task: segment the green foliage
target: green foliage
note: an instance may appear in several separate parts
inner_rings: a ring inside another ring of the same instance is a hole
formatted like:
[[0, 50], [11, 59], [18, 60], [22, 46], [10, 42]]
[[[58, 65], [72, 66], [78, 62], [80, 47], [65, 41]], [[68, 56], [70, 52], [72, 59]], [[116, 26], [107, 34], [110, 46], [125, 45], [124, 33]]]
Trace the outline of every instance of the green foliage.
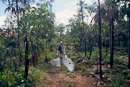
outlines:
[[124, 78], [125, 80], [125, 75], [121, 72], [120, 71], [122, 70], [120, 69], [119, 71], [120, 73], [115, 72], [117, 71], [111, 70], [110, 69], [109, 73], [107, 73], [108, 77], [110, 81], [111, 87], [129, 87], [129, 84], [125, 82]]
[[129, 84], [124, 84], [124, 77], [121, 73], [120, 75], [117, 79], [116, 77], [111, 78], [112, 80], [112, 87], [127, 87], [128, 85]]
[[83, 56], [82, 52], [78, 52], [78, 56], [81, 57]]
[[68, 74], [69, 78], [76, 78], [76, 75], [72, 74]]
[[45, 55], [44, 53], [43, 58], [47, 58], [46, 57], [50, 60], [54, 57], [55, 56], [53, 56], [55, 52], [50, 52], [50, 49], [45, 49]]
[[104, 59], [103, 62], [109, 64], [110, 62], [110, 58], [106, 58], [108, 59]]
[[73, 84], [69, 84], [68, 87], [75, 87], [75, 85]]
[[81, 58], [77, 58], [76, 57], [75, 62], [80, 63], [82, 59]]
[[[23, 76], [22, 72], [18, 72], [6, 71], [5, 69], [5, 71], [1, 73], [0, 71], [0, 87], [8, 87], [6, 86], [11, 87], [16, 87], [20, 86], [30, 87], [30, 79], [29, 78], [25, 80], [24, 78], [24, 74]], [[25, 85], [26, 85], [27, 86], [25, 86]]]
[[[98, 23], [97, 25], [95, 21], [95, 24], [91, 23], [89, 24], [85, 22], [83, 18], [83, 14], [85, 16], [84, 18], [86, 18], [90, 15], [91, 15], [95, 14], [97, 10], [97, 6], [93, 5], [94, 6], [87, 6], [82, 0], [79, 4], [81, 9], [79, 9], [77, 15], [75, 15], [73, 19], [72, 17], [69, 21], [69, 25], [65, 28], [65, 25], [61, 24], [57, 26], [56, 27], [54, 23], [55, 21], [55, 14], [48, 9], [49, 5], [47, 3], [41, 4], [42, 3], [37, 3], [37, 7], [33, 7], [26, 9], [25, 13], [20, 14], [19, 25], [15, 25], [15, 27], [11, 27], [11, 22], [9, 26], [7, 27], [12, 29], [6, 29], [6, 36], [1, 33], [0, 34], [0, 87], [16, 87], [20, 86], [23, 87], [25, 86], [30, 87], [30, 78], [24, 80], [24, 76], [22, 71], [18, 71], [21, 69], [22, 62], [20, 62], [20, 59], [24, 60], [25, 52], [24, 43], [25, 37], [27, 37], [29, 42], [29, 50], [28, 48], [29, 54], [28, 56], [30, 61], [33, 56], [35, 59], [39, 60], [40, 65], [38, 67], [34, 68], [31, 67], [32, 70], [28, 73], [33, 81], [37, 83], [33, 86], [36, 87], [37, 85], [40, 87], [39, 84], [43, 84], [44, 77], [46, 72], [50, 69], [50, 64], [44, 60], [50, 60], [54, 57], [55, 51], [54, 49], [57, 47], [57, 42], [61, 40], [65, 41], [66, 39], [66, 42], [74, 47], [69, 49], [73, 49], [73, 50], [76, 56], [73, 57], [73, 52], [69, 52], [67, 53], [71, 58], [75, 58], [77, 55], [79, 57], [83, 57], [84, 55], [83, 51], [85, 50], [84, 42], [86, 41], [87, 49], [86, 47], [87, 52], [87, 56], [88, 58], [91, 51], [93, 53], [89, 56], [91, 57], [91, 55], [93, 59], [87, 60], [89, 66], [93, 63], [97, 63], [96, 59], [99, 58], [99, 51], [98, 47], [99, 43], [98, 39], [99, 32]], [[130, 16], [130, 7], [129, 9], [127, 5], [129, 2], [129, 0], [104, 0], [107, 1], [105, 8], [104, 6], [104, 2], [101, 6], [102, 24], [102, 44], [103, 48], [102, 52], [103, 62], [106, 63], [110, 63], [110, 60], [109, 55], [106, 55], [107, 53], [105, 49], [108, 49], [108, 54], [109, 52], [109, 26], [108, 22], [110, 18], [104, 18], [106, 15], [112, 18], [115, 11], [116, 13], [115, 9], [113, 12], [112, 8], [117, 7], [115, 6], [120, 7], [120, 17], [117, 18], [114, 23], [115, 28], [114, 31], [114, 49], [115, 47], [114, 56], [114, 63], [123, 63], [128, 62], [126, 58], [124, 57], [128, 55], [126, 47], [127, 49], [128, 45], [127, 43], [128, 39], [128, 28], [127, 21], [129, 20], [124, 20], [125, 16]], [[124, 77], [122, 73], [118, 77], [114, 77], [115, 72], [110, 71], [110, 75], [112, 82], [113, 83], [111, 83], [113, 87], [117, 87], [124, 86]], [[88, 75], [91, 71], [86, 72], [87, 70], [86, 66], [84, 65], [77, 64], [75, 68], [78, 71], [80, 71]], [[21, 52], [19, 53], [18, 45], [19, 46], [17, 35], [19, 30], [20, 32], [20, 48]], [[121, 69], [126, 69], [126, 66], [122, 65], [121, 64], [117, 70], [119, 72], [121, 67]], [[62, 65], [61, 70], [63, 70], [69, 72], [68, 68]], [[74, 60], [77, 62], [80, 62], [84, 59], [78, 58]], [[93, 19], [96, 19], [95, 18], [99, 19], [98, 14], [99, 16], [98, 11], [97, 13]], [[19, 4], [24, 7], [25, 5], [20, 0]], [[126, 72], [129, 79], [130, 75], [128, 71], [124, 71], [125, 74]], [[64, 34], [64, 30], [68, 28], [66, 34]], [[88, 11], [87, 15], [86, 16], [83, 12]], [[76, 76], [70, 75], [70, 78], [74, 78]], [[70, 87], [75, 86], [71, 84], [67, 86]], [[14, 4], [13, 6], [9, 8], [16, 8]], [[97, 73], [99, 73], [99, 66], [97, 69]], [[110, 13], [109, 14], [108, 9], [110, 9]], [[84, 30], [83, 27], [83, 21], [84, 23]], [[15, 33], [12, 35], [9, 33]], [[126, 48], [122, 50], [119, 50], [123, 48]], [[12, 19], [8, 21], [13, 21]], [[19, 27], [17, 29], [16, 26], [17, 26]], [[0, 31], [3, 31], [2, 28]], [[114, 19], [116, 19], [115, 16]], [[61, 36], [59, 37], [56, 36]], [[125, 56], [123, 57], [120, 56]], [[116, 16], [117, 17], [117, 13]]]
[[[118, 63], [122, 63], [127, 62], [127, 60], [123, 58], [117, 57], [115, 57], [114, 60], [114, 62]], [[103, 60], [105, 64], [106, 62], [107, 64], [110, 63], [110, 58], [107, 58]]]
[[114, 62], [127, 62], [127, 60], [123, 58], [116, 57], [115, 59], [114, 57]]
[[94, 51], [92, 53], [92, 57], [97, 58], [98, 57], [97, 54], [99, 53], [99, 49], [95, 48], [94, 47]]
[[88, 69], [84, 66], [86, 65], [82, 65], [76, 64], [75, 66], [75, 70], [77, 71], [81, 71], [84, 72]]
[[86, 67], [84, 66], [83, 66], [79, 69], [84, 72], [86, 71]]
[[69, 69], [65, 66], [61, 66], [61, 70], [69, 72]]
[[43, 82], [45, 78], [46, 73], [45, 72], [44, 73], [42, 69], [41, 71], [38, 67], [38, 69], [36, 68], [30, 67], [29, 71], [32, 73], [28, 76], [31, 78], [31, 87], [41, 87], [45, 84]]
[[[52, 52], [48, 51], [50, 46], [52, 45], [54, 46], [53, 42], [54, 42], [53, 38], [56, 37], [55, 31], [54, 20], [54, 13], [48, 10], [48, 6], [46, 3], [42, 4], [39, 3], [37, 7], [28, 8], [24, 14], [20, 14], [20, 16], [18, 28], [16, 28], [16, 22], [15, 25], [15, 30], [11, 25], [7, 27], [11, 28], [10, 31], [6, 30], [5, 33], [0, 33], [0, 87], [30, 87], [30, 85], [31, 83], [29, 78], [25, 79], [24, 75], [23, 74], [24, 72], [19, 71], [23, 65], [21, 64], [25, 64], [23, 62], [25, 54], [25, 46], [24, 42], [26, 37], [28, 38], [29, 44], [29, 50], [28, 48], [29, 54], [27, 55], [29, 58], [31, 64], [31, 58], [34, 57], [37, 59], [37, 60], [33, 62], [38, 62], [38, 57], [39, 57], [42, 52], [43, 54], [44, 49], [48, 49], [46, 53], [46, 54], [50, 60], [51, 59], [54, 52]], [[34, 76], [39, 77], [37, 78], [33, 77], [33, 79], [37, 79], [41, 76], [38, 75], [42, 73], [36, 72], [32, 72]], [[19, 31], [20, 31], [20, 54], [19, 52], [18, 45], [19, 47], [18, 39], [18, 35], [17, 37], [18, 32]], [[47, 68], [51, 65], [48, 64], [45, 64], [45, 66], [41, 68]], [[12, 21], [12, 19], [9, 20]], [[17, 29], [19, 28], [19, 30]], [[24, 10], [25, 12], [25, 9]]]

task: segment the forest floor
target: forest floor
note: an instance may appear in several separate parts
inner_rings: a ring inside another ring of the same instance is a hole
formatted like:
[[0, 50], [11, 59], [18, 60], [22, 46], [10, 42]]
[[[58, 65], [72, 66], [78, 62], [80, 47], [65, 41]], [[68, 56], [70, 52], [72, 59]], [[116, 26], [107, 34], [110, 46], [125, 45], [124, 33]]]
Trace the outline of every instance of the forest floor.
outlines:
[[[45, 87], [104, 87], [102, 86], [100, 84], [100, 83], [96, 78], [92, 77], [87, 77], [78, 72], [74, 72], [76, 71], [72, 72], [63, 71], [59, 68], [54, 68], [52, 73], [52, 71], [51, 71], [47, 73], [45, 77], [44, 82]], [[105, 87], [107, 86], [103, 86]]]
[[[72, 60], [75, 64], [75, 69], [72, 73], [67, 70], [66, 69], [62, 70], [53, 66], [52, 67], [48, 60], [47, 64], [45, 61], [43, 64], [44, 59], [42, 62], [42, 59], [37, 67], [39, 68], [32, 68], [31, 67], [30, 72], [35, 72], [29, 77], [32, 78], [32, 86], [30, 87], [122, 87], [130, 87], [130, 72], [127, 68], [127, 65], [128, 59], [125, 54], [121, 54], [125, 52], [122, 52], [118, 53], [118, 51], [115, 53], [114, 58], [114, 64], [113, 69], [111, 69], [109, 64], [110, 60], [109, 59], [109, 55], [105, 57], [106, 53], [103, 54], [103, 62], [102, 66], [103, 78], [102, 82], [100, 79], [99, 68], [99, 60], [97, 56], [98, 52], [99, 54], [98, 50], [95, 49], [90, 60], [88, 60], [81, 56], [84, 55], [81, 53], [77, 54], [71, 49], [67, 50], [68, 54], [67, 54], [69, 58], [73, 59]], [[56, 56], [55, 58], [57, 58]]]

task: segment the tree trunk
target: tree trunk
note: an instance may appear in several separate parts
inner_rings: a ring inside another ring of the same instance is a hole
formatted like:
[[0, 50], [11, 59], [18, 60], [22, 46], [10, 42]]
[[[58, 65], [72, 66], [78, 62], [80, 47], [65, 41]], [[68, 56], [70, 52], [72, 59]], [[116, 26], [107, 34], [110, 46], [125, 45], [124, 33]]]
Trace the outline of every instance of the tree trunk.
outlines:
[[85, 58], [87, 55], [87, 50], [86, 43], [87, 45], [86, 40], [86, 36], [84, 28], [84, 24], [83, 22], [83, 26], [84, 38], [84, 44], [85, 48], [84, 53], [85, 51]]
[[20, 41], [20, 36], [19, 23], [19, 11], [18, 0], [16, 0], [16, 7], [17, 15], [16, 13], [17, 19], [17, 23], [18, 29], [17, 27], [18, 33], [18, 45], [19, 53], [20, 63], [20, 67], [21, 65], [22, 60], [20, 56], [21, 56]]
[[24, 42], [25, 44], [25, 77], [27, 80], [28, 74], [29, 63], [28, 54], [28, 40], [26, 35]]
[[83, 28], [82, 26], [83, 30], [83, 33], [84, 37], [83, 35], [84, 39], [84, 43], [85, 49], [84, 48], [85, 58], [87, 56], [87, 52], [86, 43], [86, 36], [84, 28], [84, 19], [83, 8], [83, 4], [81, 4], [81, 10], [82, 16], [82, 20]]
[[99, 46], [100, 52], [99, 50], [100, 59], [99, 57], [100, 65], [100, 78], [102, 81], [102, 49], [101, 42], [102, 44], [101, 33], [101, 20], [100, 7], [100, 0], [98, 0], [99, 8], [98, 7], [99, 13]]
[[[129, 60], [128, 60], [128, 69], [130, 69], [130, 16], [129, 16], [129, 53], [128, 53], [128, 58]], [[130, 9], [130, 5], [129, 5], [129, 9]], [[130, 15], [130, 14], [129, 15]]]
[[49, 60], [48, 59], [48, 58], [46, 54], [45, 61], [47, 64]]
[[35, 68], [36, 63], [35, 62], [35, 56], [33, 54], [32, 59], [33, 65]]
[[[105, 59], [107, 57], [108, 54], [108, 47], [106, 43], [105, 52], [107, 53], [105, 54]], [[106, 42], [107, 43], [107, 42]]]
[[113, 24], [114, 20], [112, 18], [112, 23], [110, 20], [110, 68], [114, 67], [113, 66], [113, 41], [114, 35], [113, 37], [114, 31], [113, 33], [114, 29], [114, 22]]
[[90, 43], [90, 48], [89, 53], [88, 60], [90, 60], [93, 48], [93, 41], [92, 43], [88, 42]]

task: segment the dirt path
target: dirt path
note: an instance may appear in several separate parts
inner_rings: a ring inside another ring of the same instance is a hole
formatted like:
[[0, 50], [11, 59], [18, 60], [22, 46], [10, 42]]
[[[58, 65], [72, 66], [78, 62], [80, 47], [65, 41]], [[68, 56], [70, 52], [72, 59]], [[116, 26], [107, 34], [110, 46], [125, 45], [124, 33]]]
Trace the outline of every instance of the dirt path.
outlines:
[[55, 70], [54, 68], [54, 72], [47, 73], [47, 74], [44, 81], [45, 85], [45, 87], [102, 87], [100, 86], [96, 85], [99, 83], [98, 82], [95, 78], [91, 77], [82, 76], [80, 73], [76, 72], [72, 72], [60, 71], [60, 68], [56, 68]]

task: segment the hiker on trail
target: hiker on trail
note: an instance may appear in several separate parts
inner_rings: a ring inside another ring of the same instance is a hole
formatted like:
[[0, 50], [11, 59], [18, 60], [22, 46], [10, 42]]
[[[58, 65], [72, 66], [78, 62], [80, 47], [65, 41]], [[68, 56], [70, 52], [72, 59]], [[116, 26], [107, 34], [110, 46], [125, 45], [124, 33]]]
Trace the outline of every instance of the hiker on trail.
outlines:
[[60, 58], [61, 66], [63, 64], [62, 59], [63, 61], [63, 48], [64, 50], [63, 45], [62, 41], [61, 41], [58, 49], [60, 54]]
[[59, 47], [58, 48], [60, 54], [60, 58], [63, 58], [63, 44], [61, 40]]

